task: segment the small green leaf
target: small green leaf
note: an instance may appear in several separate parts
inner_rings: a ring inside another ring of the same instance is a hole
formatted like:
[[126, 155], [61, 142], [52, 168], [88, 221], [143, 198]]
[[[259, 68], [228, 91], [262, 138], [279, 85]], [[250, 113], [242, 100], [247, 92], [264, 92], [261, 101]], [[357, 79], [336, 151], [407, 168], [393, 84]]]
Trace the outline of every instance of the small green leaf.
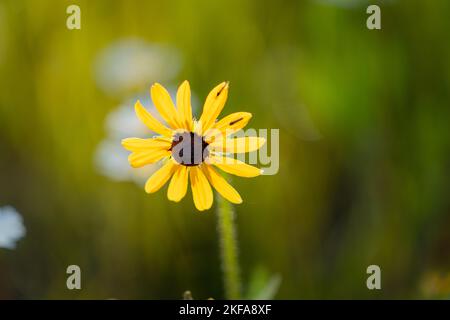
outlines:
[[250, 279], [249, 286], [247, 291], [246, 298], [252, 300], [270, 300], [274, 298], [277, 293], [281, 283], [281, 275], [278, 274], [270, 275], [264, 267], [259, 267], [254, 270]]

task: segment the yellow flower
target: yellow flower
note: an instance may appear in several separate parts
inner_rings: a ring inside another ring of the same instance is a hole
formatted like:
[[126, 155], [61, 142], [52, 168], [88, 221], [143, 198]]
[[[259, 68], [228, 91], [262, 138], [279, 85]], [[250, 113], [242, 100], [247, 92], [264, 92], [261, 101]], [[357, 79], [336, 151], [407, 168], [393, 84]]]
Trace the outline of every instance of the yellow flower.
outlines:
[[215, 170], [214, 166], [228, 173], [244, 177], [254, 177], [263, 173], [260, 169], [228, 156], [229, 153], [243, 153], [258, 150], [265, 142], [265, 138], [251, 137], [227, 138], [232, 134], [245, 127], [252, 115], [246, 112], [239, 112], [231, 114], [215, 122], [223, 108], [227, 99], [229, 86], [227, 81], [218, 85], [209, 93], [204, 104], [203, 113], [198, 121], [193, 119], [191, 105], [191, 93], [188, 81], [184, 81], [177, 90], [176, 107], [166, 89], [156, 82], [151, 88], [151, 96], [154, 104], [163, 119], [167, 122], [167, 126], [156, 119], [137, 101], [135, 105], [135, 110], [138, 117], [148, 128], [160, 135], [149, 139], [129, 138], [122, 140], [123, 147], [132, 152], [129, 157], [131, 167], [139, 167], [159, 161], [164, 159], [164, 165], [148, 179], [145, 185], [145, 192], [152, 193], [157, 191], [171, 178], [167, 195], [169, 200], [177, 202], [184, 198], [190, 179], [194, 203], [197, 209], [201, 211], [211, 208], [213, 201], [213, 194], [210, 184], [215, 188], [220, 195], [229, 201], [236, 204], [242, 203], [242, 199], [238, 192]]

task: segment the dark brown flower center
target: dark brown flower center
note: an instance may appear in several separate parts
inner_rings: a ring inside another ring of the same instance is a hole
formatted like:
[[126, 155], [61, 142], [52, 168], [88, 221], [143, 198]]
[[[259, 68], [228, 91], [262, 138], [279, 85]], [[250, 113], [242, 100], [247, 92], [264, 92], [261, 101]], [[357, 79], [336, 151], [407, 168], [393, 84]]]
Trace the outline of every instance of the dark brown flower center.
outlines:
[[203, 138], [195, 133], [191, 132], [185, 132], [181, 133], [174, 134], [172, 145], [170, 149], [172, 152], [172, 157], [180, 164], [187, 166], [195, 166], [201, 164], [209, 154], [208, 148], [208, 143], [205, 142]]

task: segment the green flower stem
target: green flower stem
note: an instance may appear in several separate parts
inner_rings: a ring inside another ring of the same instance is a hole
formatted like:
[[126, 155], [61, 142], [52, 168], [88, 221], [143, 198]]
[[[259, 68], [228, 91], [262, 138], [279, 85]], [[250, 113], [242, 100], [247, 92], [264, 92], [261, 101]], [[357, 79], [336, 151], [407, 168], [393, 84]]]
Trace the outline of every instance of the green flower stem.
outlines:
[[221, 197], [217, 195], [218, 207], [217, 211], [218, 221], [218, 229], [220, 245], [220, 250], [222, 266], [225, 291], [225, 297], [228, 299], [241, 299], [241, 292], [240, 271], [238, 257], [238, 250], [237, 237], [235, 223], [235, 213], [232, 204], [225, 200]]

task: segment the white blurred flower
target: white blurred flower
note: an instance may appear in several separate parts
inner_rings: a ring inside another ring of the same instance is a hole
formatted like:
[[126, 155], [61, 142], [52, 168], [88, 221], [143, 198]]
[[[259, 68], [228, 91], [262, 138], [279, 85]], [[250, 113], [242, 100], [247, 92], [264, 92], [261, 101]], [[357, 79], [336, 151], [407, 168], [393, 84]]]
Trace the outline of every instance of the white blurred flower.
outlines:
[[161, 82], [169, 81], [178, 75], [181, 67], [181, 56], [175, 48], [167, 45], [148, 43], [143, 40], [131, 38], [117, 41], [102, 51], [98, 56], [95, 62], [94, 68], [95, 76], [97, 83], [101, 89], [110, 94], [119, 94], [141, 89], [156, 81]]
[[156, 110], [149, 96], [149, 93], [134, 96], [120, 105], [108, 114], [105, 121], [106, 131], [109, 136], [120, 139], [126, 138], [131, 134], [132, 136], [141, 137], [149, 134], [149, 129], [137, 118], [134, 110], [134, 106], [137, 100], [140, 100], [143, 105], [147, 108], [149, 112], [159, 120], [162, 121], [162, 119]]
[[[107, 134], [106, 138], [101, 142], [97, 148], [95, 156], [95, 164], [98, 171], [105, 176], [116, 181], [133, 181], [141, 187], [151, 175], [155, 171], [160, 167], [160, 163], [151, 164], [140, 168], [133, 168], [129, 165], [128, 160], [129, 152], [124, 149], [121, 145], [121, 140], [128, 137], [149, 138], [157, 134], [148, 129], [137, 117], [134, 110], [134, 104], [138, 99], [152, 115], [160, 121], [165, 123], [154, 106], [148, 93], [136, 96], [112, 111], [106, 118], [105, 123]], [[194, 93], [192, 93], [192, 110], [196, 111], [196, 98]], [[174, 102], [176, 95], [176, 90], [168, 88]]]
[[109, 178], [116, 181], [133, 181], [140, 185], [144, 183], [145, 181], [160, 165], [157, 163], [134, 169], [129, 166], [128, 159], [128, 153], [121, 145], [121, 140], [128, 137], [148, 138], [154, 135], [136, 116], [134, 110], [134, 103], [139, 99], [155, 117], [159, 116], [147, 95], [137, 96], [129, 100], [111, 112], [107, 117], [105, 121], [107, 136], [104, 140], [100, 142], [95, 155], [95, 163], [97, 168], [100, 173]]
[[11, 206], [6, 206], [4, 207], [0, 207], [0, 248], [14, 249], [16, 246], [16, 242], [24, 236], [26, 232], [23, 222], [22, 216]]
[[152, 164], [139, 168], [132, 169], [128, 162], [128, 152], [121, 146], [120, 141], [107, 138], [100, 143], [97, 149], [95, 160], [98, 171], [105, 176], [116, 181], [133, 181], [140, 186], [144, 184], [145, 180], [149, 178], [153, 172], [160, 167], [159, 163]]

